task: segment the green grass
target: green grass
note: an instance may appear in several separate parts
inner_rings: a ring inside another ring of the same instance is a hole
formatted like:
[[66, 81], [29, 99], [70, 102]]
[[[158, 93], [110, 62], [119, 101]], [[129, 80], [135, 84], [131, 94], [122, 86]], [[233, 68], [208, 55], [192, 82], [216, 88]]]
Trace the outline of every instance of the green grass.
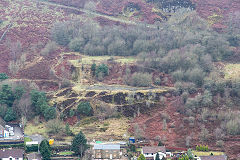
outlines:
[[72, 155], [74, 153], [71, 151], [63, 151], [65, 152], [60, 152], [59, 155]]
[[39, 134], [45, 136], [43, 137], [47, 137], [46, 124], [42, 123], [36, 124], [34, 124], [30, 122], [29, 121], [24, 129], [24, 133], [27, 135]]
[[26, 144], [26, 142], [31, 142], [32, 140], [32, 139], [28, 137], [24, 137], [24, 144]]
[[224, 152], [208, 151], [209, 152], [196, 151], [192, 151], [193, 155], [200, 156], [210, 156], [211, 154], [212, 152], [213, 154], [214, 155], [224, 155]]
[[225, 73], [225, 79], [240, 79], [240, 64], [227, 64], [225, 67], [224, 71]]

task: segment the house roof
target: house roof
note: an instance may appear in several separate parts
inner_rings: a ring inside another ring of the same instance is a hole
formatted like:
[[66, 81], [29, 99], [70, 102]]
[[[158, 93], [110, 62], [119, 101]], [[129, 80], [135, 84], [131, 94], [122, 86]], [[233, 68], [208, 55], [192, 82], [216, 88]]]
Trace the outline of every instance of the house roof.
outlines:
[[1, 149], [0, 152], [0, 158], [9, 158], [10, 156], [14, 158], [22, 158], [24, 153], [24, 150], [22, 149]]
[[94, 146], [94, 150], [98, 149], [105, 150], [120, 150], [120, 144], [95, 144]]
[[200, 156], [200, 159], [203, 160], [227, 160], [227, 156], [223, 155], [213, 156], [215, 155], [211, 156]]
[[148, 147], [150, 146], [146, 146], [142, 148], [143, 152], [143, 154], [150, 153], [154, 153], [161, 152], [166, 153], [166, 149], [165, 146], [154, 146]]
[[29, 153], [31, 154], [27, 155], [28, 160], [42, 160], [41, 155], [37, 153]]

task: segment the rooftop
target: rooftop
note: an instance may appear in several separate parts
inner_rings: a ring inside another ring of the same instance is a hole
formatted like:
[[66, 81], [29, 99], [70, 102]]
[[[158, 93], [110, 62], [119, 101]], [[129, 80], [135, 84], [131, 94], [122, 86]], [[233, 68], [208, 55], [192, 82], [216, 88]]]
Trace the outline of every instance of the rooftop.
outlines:
[[166, 153], [166, 149], [165, 146], [144, 146], [146, 147], [142, 147], [143, 153], [143, 154], [150, 153], [154, 153], [154, 154], [158, 152], [161, 152]]
[[200, 156], [200, 159], [203, 160], [227, 160], [227, 156], [223, 155], [213, 156], [215, 155], [211, 156]]
[[95, 144], [94, 146], [94, 150], [98, 149], [103, 150], [120, 150], [120, 144]]
[[22, 158], [24, 153], [24, 150], [22, 149], [1, 149], [0, 152], [0, 158], [9, 158], [10, 156], [14, 158]]

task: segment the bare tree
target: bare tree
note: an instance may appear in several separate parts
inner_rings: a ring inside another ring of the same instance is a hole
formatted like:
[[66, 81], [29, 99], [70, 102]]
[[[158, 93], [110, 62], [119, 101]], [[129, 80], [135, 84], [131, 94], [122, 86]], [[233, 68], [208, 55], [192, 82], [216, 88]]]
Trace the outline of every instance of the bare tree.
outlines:
[[185, 140], [186, 140], [186, 146], [189, 147], [191, 142], [192, 138], [191, 136], [187, 136]]
[[10, 41], [8, 45], [10, 50], [12, 60], [13, 59], [16, 63], [17, 59], [19, 59], [21, 57], [22, 49], [22, 45], [19, 41], [13, 42]]
[[135, 124], [134, 127], [134, 135], [136, 139], [142, 139], [144, 137], [144, 133], [143, 129], [138, 125], [140, 124]]

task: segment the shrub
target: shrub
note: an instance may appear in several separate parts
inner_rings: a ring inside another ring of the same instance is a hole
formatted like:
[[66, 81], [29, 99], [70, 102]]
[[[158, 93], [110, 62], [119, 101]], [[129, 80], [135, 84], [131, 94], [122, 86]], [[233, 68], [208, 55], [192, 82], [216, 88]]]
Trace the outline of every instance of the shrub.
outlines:
[[223, 147], [224, 143], [224, 141], [223, 140], [219, 140], [216, 142], [216, 146], [221, 147]]
[[62, 89], [63, 88], [67, 88], [71, 86], [71, 81], [65, 78], [61, 81], [60, 88]]
[[0, 81], [2, 81], [9, 78], [7, 74], [5, 73], [0, 73]]
[[76, 38], [70, 41], [72, 42], [69, 43], [69, 47], [72, 51], [79, 52], [83, 52], [84, 51], [85, 41], [82, 37], [77, 37], [79, 38]]
[[50, 108], [46, 108], [44, 112], [44, 117], [47, 121], [48, 120], [56, 118], [56, 109], [53, 107], [48, 107]]
[[69, 117], [73, 117], [75, 115], [75, 111], [72, 109], [70, 109], [69, 113]]
[[131, 78], [129, 83], [131, 86], [140, 87], [147, 87], [151, 85], [152, 83], [152, 75], [148, 73], [143, 73], [137, 72], [139, 73], [134, 73]]
[[47, 129], [48, 133], [53, 134], [60, 134], [64, 131], [63, 124], [60, 120], [56, 119], [52, 119], [54, 120], [50, 120], [47, 122], [47, 126], [46, 124], [48, 131]]
[[130, 151], [132, 152], [136, 152], [136, 146], [134, 144], [130, 144], [129, 147]]
[[57, 50], [58, 47], [56, 43], [51, 41], [50, 42], [49, 41], [43, 49], [42, 49], [40, 53], [42, 54], [40, 55], [47, 56], [53, 52]]
[[203, 70], [199, 68], [195, 68], [191, 70], [188, 70], [186, 73], [186, 78], [187, 80], [192, 82], [196, 84], [196, 85], [200, 87], [201, 86], [202, 86], [205, 75], [206, 74], [202, 71]]
[[154, 84], [157, 85], [161, 85], [161, 79], [160, 78], [156, 78], [154, 81]]
[[66, 135], [71, 136], [73, 136], [74, 135], [70, 128], [69, 124], [67, 123], [65, 127], [65, 131]]
[[30, 146], [26, 146], [26, 152], [38, 152], [38, 145], [32, 145]]
[[106, 76], [109, 74], [109, 70], [107, 65], [103, 64], [99, 65], [96, 69], [96, 73], [97, 77], [101, 72], [104, 78]]
[[16, 114], [11, 106], [9, 109], [8, 107], [8, 109], [5, 116], [4, 115], [4, 120], [7, 122], [11, 121], [16, 119]]
[[64, 46], [69, 44], [70, 40], [72, 39], [73, 33], [73, 29], [71, 25], [67, 23], [63, 23], [59, 22], [60, 23], [56, 23], [51, 30], [51, 35], [52, 39], [58, 43], [60, 45], [64, 45]]
[[81, 114], [87, 116], [92, 116], [93, 114], [93, 110], [91, 104], [88, 102], [80, 102], [80, 104], [78, 106], [77, 111]]
[[97, 75], [96, 74], [96, 69], [97, 67], [95, 63], [94, 62], [91, 66], [91, 71], [93, 76]]
[[236, 135], [240, 134], [240, 123], [239, 119], [235, 119], [228, 121], [226, 125], [226, 127], [228, 134], [235, 135]]
[[176, 81], [174, 82], [181, 81], [184, 79], [184, 72], [182, 70], [178, 70], [172, 73], [173, 80]]
[[210, 135], [209, 136], [209, 132], [206, 128], [202, 128], [201, 132], [199, 136], [200, 136], [201, 141], [207, 141], [208, 140]]
[[40, 143], [39, 150], [42, 156], [42, 159], [45, 160], [50, 160], [51, 154], [51, 149], [49, 144], [47, 140], [46, 139], [44, 140]]
[[187, 92], [183, 92], [182, 97], [182, 101], [183, 99], [184, 105], [186, 103], [189, 95]]

